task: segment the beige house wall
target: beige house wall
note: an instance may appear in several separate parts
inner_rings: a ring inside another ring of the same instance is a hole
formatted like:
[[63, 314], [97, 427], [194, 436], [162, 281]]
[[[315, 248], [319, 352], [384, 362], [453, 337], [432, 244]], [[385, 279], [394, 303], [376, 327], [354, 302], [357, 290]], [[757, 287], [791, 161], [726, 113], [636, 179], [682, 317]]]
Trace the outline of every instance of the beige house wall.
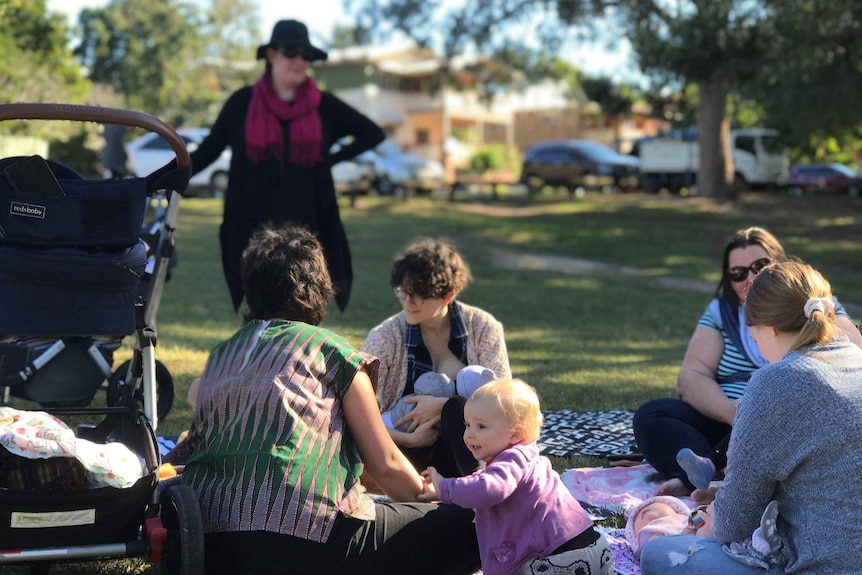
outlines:
[[623, 153], [628, 153], [634, 140], [642, 137], [655, 135], [670, 129], [670, 124], [663, 120], [637, 115], [618, 118], [592, 113], [585, 113], [576, 107], [542, 110], [520, 111], [515, 114], [514, 124], [516, 145], [522, 153], [535, 144], [548, 140], [581, 139], [595, 141], [611, 147]]
[[515, 144], [518, 149], [522, 153], [537, 143], [550, 140], [573, 139], [581, 137], [582, 129], [582, 117], [577, 107], [538, 110], [519, 111], [514, 114], [514, 124]]

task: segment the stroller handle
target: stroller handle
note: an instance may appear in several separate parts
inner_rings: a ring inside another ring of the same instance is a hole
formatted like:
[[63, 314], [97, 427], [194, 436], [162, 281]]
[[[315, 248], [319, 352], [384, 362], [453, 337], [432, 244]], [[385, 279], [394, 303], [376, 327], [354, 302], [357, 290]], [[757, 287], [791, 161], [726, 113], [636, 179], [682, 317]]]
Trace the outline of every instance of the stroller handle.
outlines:
[[190, 166], [190, 158], [184, 142], [171, 126], [150, 114], [126, 109], [84, 105], [52, 103], [11, 103], [9, 104], [0, 104], [0, 121], [17, 119], [26, 120], [55, 120], [88, 121], [99, 123], [110, 123], [143, 128], [159, 134], [169, 143], [176, 156], [178, 169]]

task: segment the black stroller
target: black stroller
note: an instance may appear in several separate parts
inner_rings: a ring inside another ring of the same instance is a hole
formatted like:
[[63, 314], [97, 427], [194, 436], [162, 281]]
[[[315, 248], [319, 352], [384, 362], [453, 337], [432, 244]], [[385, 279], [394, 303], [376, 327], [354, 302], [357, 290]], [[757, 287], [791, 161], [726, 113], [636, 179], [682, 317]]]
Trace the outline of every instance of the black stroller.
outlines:
[[[170, 573], [194, 574], [203, 572], [203, 537], [200, 511], [194, 491], [177, 484], [160, 491], [157, 472], [160, 461], [155, 432], [167, 391], [174, 392], [166, 369], [155, 360], [155, 318], [174, 247], [173, 235], [181, 195], [188, 183], [191, 162], [182, 139], [166, 124], [150, 115], [127, 110], [57, 104], [0, 104], [0, 119], [91, 121], [141, 127], [162, 135], [175, 151], [177, 161], [144, 178], [117, 180], [86, 180], [71, 169], [36, 156], [0, 159], [0, 320], [0, 385], [5, 405], [12, 396], [34, 401], [54, 416], [105, 416], [97, 425], [79, 424], [76, 435], [100, 445], [119, 441], [143, 459], [147, 473], [128, 488], [105, 487], [77, 490], [12, 489], [0, 484], [0, 564], [30, 562], [43, 567], [51, 562], [142, 556], [153, 562], [164, 562]], [[166, 196], [168, 205], [160, 225], [150, 227], [149, 246], [140, 238], [146, 206], [155, 194]], [[125, 336], [135, 334], [133, 357], [115, 372], [110, 371], [113, 354]], [[8, 453], [0, 447], [0, 477], [44, 477], [46, 468], [10, 470]], [[89, 406], [96, 390], [107, 387], [109, 392], [106, 408]]]

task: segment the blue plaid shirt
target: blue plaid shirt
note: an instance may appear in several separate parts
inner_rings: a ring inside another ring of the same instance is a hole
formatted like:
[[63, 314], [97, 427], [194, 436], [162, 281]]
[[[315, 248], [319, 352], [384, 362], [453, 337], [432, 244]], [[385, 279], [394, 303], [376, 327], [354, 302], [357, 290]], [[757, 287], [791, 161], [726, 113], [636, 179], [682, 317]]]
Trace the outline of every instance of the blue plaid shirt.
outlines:
[[[419, 324], [412, 325], [408, 324], [404, 345], [406, 349], [407, 363], [407, 380], [404, 395], [414, 393], [414, 383], [419, 376], [433, 370], [432, 360], [429, 352], [422, 339]], [[448, 312], [450, 319], [451, 331], [448, 345], [449, 349], [465, 366], [467, 362], [466, 349], [466, 342], [469, 334], [462, 318], [460, 304], [453, 300], [448, 306]]]

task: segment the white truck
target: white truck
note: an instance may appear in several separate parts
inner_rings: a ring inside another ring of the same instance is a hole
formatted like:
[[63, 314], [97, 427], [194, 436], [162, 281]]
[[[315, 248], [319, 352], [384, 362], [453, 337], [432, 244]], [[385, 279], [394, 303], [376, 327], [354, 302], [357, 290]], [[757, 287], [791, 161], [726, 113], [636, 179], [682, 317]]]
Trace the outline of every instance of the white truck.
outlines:
[[[679, 191], [696, 186], [699, 163], [699, 149], [696, 130], [685, 130], [671, 133], [667, 136], [643, 139], [638, 142], [637, 151], [640, 161], [641, 182], [646, 190], [656, 192], [664, 188], [674, 191]], [[776, 187], [785, 185], [789, 167], [789, 161], [780, 144], [778, 131], [769, 129], [738, 129], [730, 131], [730, 143], [734, 166], [736, 184], [756, 188]]]

